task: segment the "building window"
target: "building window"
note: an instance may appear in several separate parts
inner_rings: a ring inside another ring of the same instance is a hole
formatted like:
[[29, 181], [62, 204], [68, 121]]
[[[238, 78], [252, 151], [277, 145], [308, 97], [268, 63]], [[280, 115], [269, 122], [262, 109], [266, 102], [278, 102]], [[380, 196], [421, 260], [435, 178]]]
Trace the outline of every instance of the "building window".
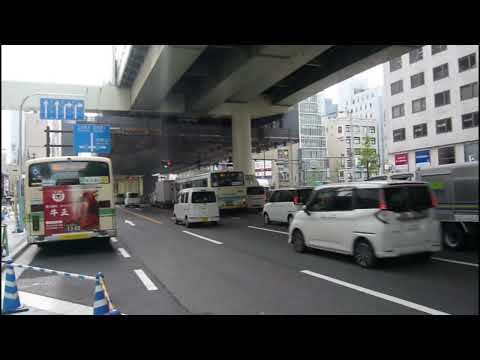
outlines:
[[450, 104], [450, 91], [448, 90], [443, 92], [435, 94], [435, 107], [438, 107]]
[[409, 54], [410, 64], [412, 64], [419, 61], [423, 59], [423, 49], [421, 48], [417, 48], [419, 49], [412, 50]]
[[392, 118], [396, 118], [401, 117], [405, 115], [404, 108], [404, 104], [398, 104], [400, 105], [393, 106], [392, 109]]
[[391, 95], [394, 95], [403, 92], [403, 80], [399, 80], [391, 84]]
[[418, 99], [412, 101], [412, 113], [416, 113], [418, 112], [425, 111], [426, 109], [426, 97]]
[[473, 82], [475, 83], [468, 84], [460, 87], [460, 96], [462, 101], [476, 97], [478, 97], [478, 82]]
[[434, 55], [443, 51], [447, 50], [447, 45], [431, 45], [431, 49], [432, 55]]
[[370, 126], [368, 129], [369, 134], [375, 134], [375, 128], [374, 126]]
[[345, 125], [345, 129], [346, 133], [350, 133], [350, 125]]
[[446, 64], [443, 64], [434, 68], [433, 69], [433, 80], [436, 81], [445, 78], [449, 76], [448, 67], [448, 63], [444, 63]]
[[462, 115], [462, 128], [465, 129], [469, 128], [478, 127], [478, 111], [476, 112], [474, 112]]
[[360, 131], [360, 127], [358, 125], [354, 125], [353, 128], [353, 132], [355, 133], [359, 133]]
[[476, 54], [474, 53], [471, 54], [458, 59], [459, 66], [459, 72], [462, 72], [476, 67]]
[[444, 118], [446, 119], [437, 120], [436, 123], [436, 133], [438, 134], [450, 132], [452, 131], [452, 125], [451, 118]]
[[439, 148], [438, 151], [438, 157], [439, 165], [451, 164], [455, 163], [455, 150], [454, 146], [448, 146], [450, 147]]
[[405, 140], [405, 128], [403, 128], [399, 129], [393, 130], [393, 142], [397, 142]]
[[359, 146], [360, 142], [360, 137], [354, 137], [354, 144], [358, 144]]
[[479, 153], [479, 142], [477, 141], [478, 142], [464, 144], [464, 146], [465, 162], [478, 161]]
[[401, 57], [397, 57], [397, 58], [391, 60], [390, 63], [390, 72], [392, 72], [402, 68], [402, 62]]
[[361, 149], [359, 148], [354, 148], [354, 154], [356, 155], [360, 155], [360, 153]]
[[411, 88], [414, 88], [419, 86], [424, 85], [424, 72], [422, 72], [411, 76]]
[[341, 134], [342, 132], [342, 126], [338, 126], [338, 134]]
[[414, 138], [418, 138], [427, 136], [427, 124], [425, 123], [423, 124], [421, 124], [413, 126], [413, 128]]
[[369, 140], [371, 145], [376, 145], [376, 139], [374, 137], [370, 137]]

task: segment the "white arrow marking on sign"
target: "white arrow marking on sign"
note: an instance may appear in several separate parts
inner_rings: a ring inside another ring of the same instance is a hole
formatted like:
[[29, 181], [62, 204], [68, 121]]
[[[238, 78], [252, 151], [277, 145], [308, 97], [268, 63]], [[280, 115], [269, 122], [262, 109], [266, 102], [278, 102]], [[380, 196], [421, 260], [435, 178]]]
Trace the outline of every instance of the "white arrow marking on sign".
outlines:
[[67, 103], [64, 105], [63, 112], [63, 118], [66, 119], [66, 108], [68, 107], [72, 107], [72, 104], [71, 103]]
[[48, 118], [47, 112], [48, 108], [48, 102], [46, 99], [43, 104], [44, 104], [44, 110], [45, 118]]
[[79, 108], [83, 107], [83, 104], [79, 103], [76, 103], [74, 106], [74, 119], [77, 120], [77, 107]]
[[56, 119], [58, 119], [59, 102], [60, 101], [56, 101], [55, 103], [56, 111]]
[[93, 152], [94, 147], [93, 142], [94, 144], [94, 134], [92, 131], [90, 134], [90, 152]]

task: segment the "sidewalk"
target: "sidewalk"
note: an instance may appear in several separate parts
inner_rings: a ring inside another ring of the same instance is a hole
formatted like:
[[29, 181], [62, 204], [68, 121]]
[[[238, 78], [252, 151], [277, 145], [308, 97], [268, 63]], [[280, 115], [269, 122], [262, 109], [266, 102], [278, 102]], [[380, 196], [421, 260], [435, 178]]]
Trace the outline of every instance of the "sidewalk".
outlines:
[[[16, 233], [16, 223], [13, 211], [10, 211], [6, 217], [2, 222], [2, 225], [5, 224], [7, 225], [7, 229], [8, 245], [9, 254], [13, 259], [21, 253], [26, 247], [28, 245], [26, 239], [26, 233], [25, 231], [21, 233]], [[2, 268], [3, 271], [3, 265]]]

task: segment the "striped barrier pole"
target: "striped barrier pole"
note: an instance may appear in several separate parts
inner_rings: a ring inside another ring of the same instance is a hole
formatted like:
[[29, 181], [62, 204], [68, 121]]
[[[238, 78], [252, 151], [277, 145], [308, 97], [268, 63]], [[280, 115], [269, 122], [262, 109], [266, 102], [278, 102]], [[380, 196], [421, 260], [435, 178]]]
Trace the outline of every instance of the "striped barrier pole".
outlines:
[[[83, 280], [95, 280], [97, 279], [95, 277], [81, 274], [72, 273], [59, 271], [43, 268], [26, 265], [14, 263], [13, 262], [9, 265], [16, 267], [28, 269], [41, 272], [63, 276], [71, 278], [77, 278]], [[2, 263], [8, 263], [8, 261], [6, 261], [2, 260]]]

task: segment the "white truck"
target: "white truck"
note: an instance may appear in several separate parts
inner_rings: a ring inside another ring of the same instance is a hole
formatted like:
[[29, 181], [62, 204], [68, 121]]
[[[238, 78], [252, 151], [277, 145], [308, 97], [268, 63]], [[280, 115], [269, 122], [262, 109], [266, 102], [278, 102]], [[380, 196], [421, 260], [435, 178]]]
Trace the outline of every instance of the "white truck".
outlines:
[[170, 180], [161, 179], [155, 182], [155, 186], [154, 190], [151, 195], [150, 200], [152, 206], [156, 206], [166, 208], [172, 208], [175, 201], [175, 180]]

